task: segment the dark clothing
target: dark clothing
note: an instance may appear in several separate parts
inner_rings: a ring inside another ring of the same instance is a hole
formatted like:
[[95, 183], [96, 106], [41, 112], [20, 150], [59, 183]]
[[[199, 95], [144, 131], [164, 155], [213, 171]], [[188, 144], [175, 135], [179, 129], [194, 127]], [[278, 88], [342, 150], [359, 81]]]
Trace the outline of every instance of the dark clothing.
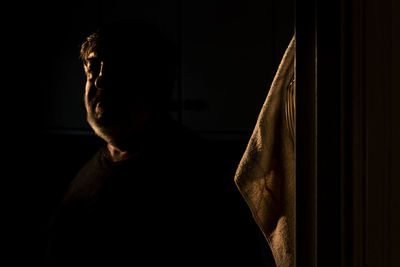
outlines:
[[221, 192], [217, 185], [211, 186], [205, 184], [205, 175], [209, 179], [221, 179], [221, 177], [213, 177], [213, 159], [206, 154], [212, 153], [205, 143], [177, 125], [164, 122], [157, 125], [143, 141], [147, 149], [133, 158], [117, 163], [110, 162], [106, 156], [107, 151], [106, 147], [101, 148], [79, 172], [67, 191], [61, 206], [51, 223], [48, 256], [48, 261], [57, 265], [101, 264], [105, 263], [114, 266], [119, 263], [124, 264], [137, 263], [141, 266], [186, 266], [209, 265], [225, 262], [230, 254], [229, 249], [226, 244], [228, 232], [223, 229], [228, 223], [224, 211], [224, 200], [220, 198]]

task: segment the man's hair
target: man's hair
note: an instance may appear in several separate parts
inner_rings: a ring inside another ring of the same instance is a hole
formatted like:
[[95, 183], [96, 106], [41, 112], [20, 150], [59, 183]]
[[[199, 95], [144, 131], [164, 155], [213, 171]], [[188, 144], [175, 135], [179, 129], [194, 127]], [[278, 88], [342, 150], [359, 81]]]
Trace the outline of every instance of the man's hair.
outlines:
[[86, 64], [86, 60], [91, 52], [97, 51], [98, 47], [99, 39], [99, 33], [97, 32], [95, 32], [88, 36], [81, 46], [80, 54], [80, 58], [84, 64]]
[[102, 25], [97, 31], [88, 36], [81, 46], [80, 55], [83, 64], [86, 64], [86, 60], [93, 51], [101, 60], [116, 59], [126, 64], [127, 71], [130, 71], [131, 75], [136, 75], [135, 80], [147, 88], [153, 87], [146, 92], [153, 98], [158, 98], [162, 101], [170, 97], [175, 80], [179, 54], [176, 46], [162, 34], [160, 30], [155, 26], [146, 22], [140, 21], [133, 21], [126, 23], [122, 22]]
[[[91, 52], [100, 52], [105, 49], [112, 48], [118, 48], [118, 46], [122, 48], [138, 48], [147, 52], [151, 52], [155, 53], [159, 56], [168, 57], [168, 59], [174, 60], [173, 56], [177, 56], [176, 52], [176, 48], [161, 32], [155, 25], [143, 21], [135, 20], [128, 22], [119, 22], [101, 25], [95, 32], [88, 36], [81, 46], [80, 55], [81, 60], [85, 60]], [[115, 51], [107, 51], [111, 53]], [[158, 51], [154, 49], [159, 49]]]

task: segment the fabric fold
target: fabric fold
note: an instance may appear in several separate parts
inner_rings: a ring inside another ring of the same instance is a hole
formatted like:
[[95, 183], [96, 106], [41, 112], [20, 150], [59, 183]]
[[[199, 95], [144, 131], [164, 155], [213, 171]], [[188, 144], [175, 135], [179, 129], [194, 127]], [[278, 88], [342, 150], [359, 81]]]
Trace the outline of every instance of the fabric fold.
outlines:
[[250, 209], [254, 219], [268, 242], [275, 260], [277, 267], [294, 266], [294, 260], [294, 188], [294, 166], [295, 162], [294, 143], [295, 138], [294, 119], [294, 75], [295, 41], [294, 36], [284, 54], [269, 90], [268, 94], [259, 114], [255, 127], [236, 171], [234, 179], [239, 190]]

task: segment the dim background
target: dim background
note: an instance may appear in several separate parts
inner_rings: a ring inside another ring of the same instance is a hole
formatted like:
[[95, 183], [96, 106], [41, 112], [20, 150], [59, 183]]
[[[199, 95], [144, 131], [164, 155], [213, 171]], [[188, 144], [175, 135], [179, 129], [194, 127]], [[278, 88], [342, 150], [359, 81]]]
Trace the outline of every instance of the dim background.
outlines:
[[[3, 124], [8, 139], [5, 143], [11, 160], [7, 167], [11, 169], [8, 175], [14, 186], [7, 203], [12, 212], [9, 220], [13, 226], [8, 232], [12, 236], [10, 246], [16, 254], [14, 261], [40, 262], [42, 249], [45, 245], [44, 230], [50, 215], [59, 202], [63, 191], [81, 166], [95, 151], [102, 142], [93, 133], [86, 122], [83, 101], [85, 78], [79, 55], [80, 44], [100, 23], [141, 18], [156, 24], [170, 40], [180, 47], [181, 59], [176, 86], [170, 112], [179, 121], [215, 144], [218, 149], [225, 174], [218, 183], [225, 185], [220, 198], [231, 198], [232, 230], [233, 241], [237, 243], [237, 251], [232, 251], [232, 257], [238, 257], [238, 261], [248, 261], [246, 266], [273, 266], [270, 252], [245, 203], [234, 185], [233, 179], [236, 168], [244, 151], [273, 78], [284, 52], [294, 33], [294, 0], [234, 1], [193, 0], [183, 1], [106, 1], [56, 1], [44, 3], [17, 4], [2, 11], [14, 14], [8, 22], [3, 23], [8, 29], [5, 34], [7, 46], [3, 51], [6, 57], [11, 57], [9, 68], [11, 84], [3, 94], [4, 119]], [[118, 51], [122, 56], [128, 51]]]

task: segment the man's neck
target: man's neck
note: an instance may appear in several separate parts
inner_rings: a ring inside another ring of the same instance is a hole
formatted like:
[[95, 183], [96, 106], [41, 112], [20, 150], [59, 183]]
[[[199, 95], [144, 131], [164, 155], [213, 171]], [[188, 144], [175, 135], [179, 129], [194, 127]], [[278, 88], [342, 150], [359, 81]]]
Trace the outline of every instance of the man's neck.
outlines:
[[108, 143], [107, 145], [108, 153], [109, 151], [110, 160], [113, 162], [119, 162], [130, 158], [135, 155], [134, 154], [127, 151], [122, 150]]

